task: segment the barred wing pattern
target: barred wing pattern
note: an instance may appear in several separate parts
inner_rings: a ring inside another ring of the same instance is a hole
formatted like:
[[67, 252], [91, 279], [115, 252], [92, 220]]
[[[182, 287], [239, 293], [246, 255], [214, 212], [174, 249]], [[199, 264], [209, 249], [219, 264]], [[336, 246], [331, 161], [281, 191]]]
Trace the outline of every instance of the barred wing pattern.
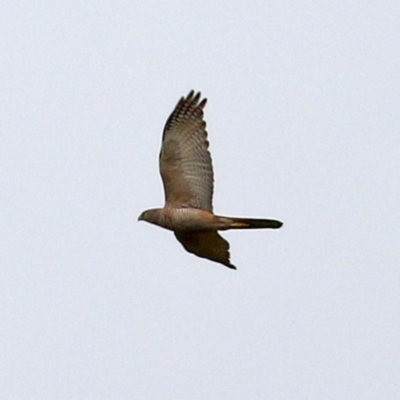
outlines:
[[207, 138], [206, 124], [203, 118], [203, 109], [206, 104], [206, 99], [200, 100], [201, 94], [191, 91], [186, 98], [182, 97], [167, 121], [164, 129], [159, 161], [159, 166], [164, 186], [166, 206], [188, 206], [205, 210], [212, 212], [213, 178], [213, 170], [211, 156], [208, 149], [209, 145]]

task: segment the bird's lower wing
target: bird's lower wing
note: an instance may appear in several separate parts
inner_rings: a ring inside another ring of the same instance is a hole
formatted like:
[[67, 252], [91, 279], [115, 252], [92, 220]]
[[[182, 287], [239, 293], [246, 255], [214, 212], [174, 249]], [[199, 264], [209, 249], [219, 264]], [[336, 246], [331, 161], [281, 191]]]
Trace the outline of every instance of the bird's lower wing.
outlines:
[[199, 232], [174, 232], [176, 237], [178, 240], [188, 252], [192, 253], [200, 257], [208, 259], [222, 264], [232, 269], [236, 269], [236, 267], [230, 263], [229, 244], [226, 240], [219, 235], [217, 231], [201, 231]]

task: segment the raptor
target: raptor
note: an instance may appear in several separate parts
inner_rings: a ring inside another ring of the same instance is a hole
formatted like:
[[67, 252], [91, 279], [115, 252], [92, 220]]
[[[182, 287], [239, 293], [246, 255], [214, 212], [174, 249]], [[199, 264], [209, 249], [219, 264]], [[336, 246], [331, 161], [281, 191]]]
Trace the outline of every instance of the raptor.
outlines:
[[159, 159], [159, 166], [165, 193], [165, 204], [163, 208], [151, 209], [142, 212], [138, 219], [148, 222], [173, 231], [177, 239], [187, 251], [196, 255], [222, 264], [232, 269], [237, 269], [230, 261], [229, 244], [217, 231], [233, 229], [252, 229], [269, 228], [276, 229], [282, 227], [282, 222], [271, 219], [242, 218], [214, 215], [212, 206], [213, 186], [213, 170], [203, 110], [208, 99], [201, 99], [201, 94], [191, 91], [187, 96], [180, 99], [165, 125], [162, 138], [162, 144]]

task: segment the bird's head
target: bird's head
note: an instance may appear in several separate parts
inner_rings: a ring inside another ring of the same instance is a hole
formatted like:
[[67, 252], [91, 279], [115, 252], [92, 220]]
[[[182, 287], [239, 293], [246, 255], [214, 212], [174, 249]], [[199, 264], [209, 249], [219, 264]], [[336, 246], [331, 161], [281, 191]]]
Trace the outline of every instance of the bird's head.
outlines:
[[139, 221], [146, 221], [147, 219], [148, 210], [144, 211], [139, 215], [138, 220]]
[[157, 224], [157, 223], [159, 219], [159, 209], [148, 209], [150, 210], [146, 210], [141, 213], [138, 218], [138, 221], [144, 221]]

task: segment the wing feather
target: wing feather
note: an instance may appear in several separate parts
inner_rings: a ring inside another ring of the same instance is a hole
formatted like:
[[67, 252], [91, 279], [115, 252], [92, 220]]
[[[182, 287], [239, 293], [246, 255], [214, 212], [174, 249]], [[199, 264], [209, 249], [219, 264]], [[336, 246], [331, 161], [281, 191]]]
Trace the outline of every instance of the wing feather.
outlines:
[[230, 263], [229, 243], [215, 231], [199, 231], [185, 232], [177, 231], [174, 232], [177, 239], [187, 251], [196, 255], [222, 264], [232, 269], [236, 269], [236, 267]]
[[211, 156], [208, 149], [209, 145], [207, 138], [206, 124], [203, 118], [203, 109], [206, 104], [206, 99], [200, 100], [201, 94], [191, 91], [186, 98], [181, 98], [165, 125], [159, 160], [159, 165], [164, 187], [166, 205], [184, 205], [212, 211], [213, 179], [213, 170]]

